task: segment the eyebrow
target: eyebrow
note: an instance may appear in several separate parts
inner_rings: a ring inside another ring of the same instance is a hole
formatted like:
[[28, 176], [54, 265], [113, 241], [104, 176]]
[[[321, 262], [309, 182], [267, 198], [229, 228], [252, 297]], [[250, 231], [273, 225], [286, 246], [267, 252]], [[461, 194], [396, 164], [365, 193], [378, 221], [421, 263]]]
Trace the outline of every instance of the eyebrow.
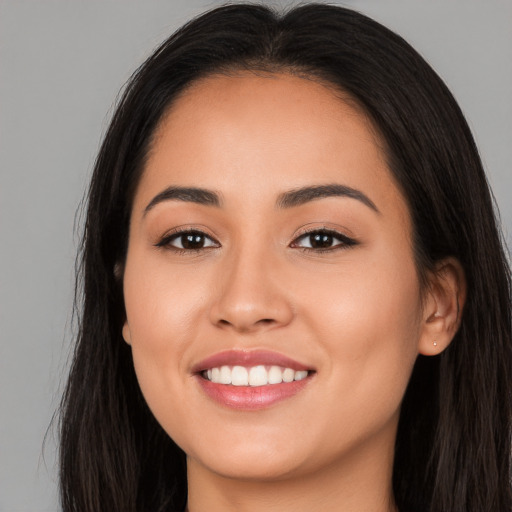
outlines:
[[220, 195], [213, 191], [201, 188], [193, 187], [188, 187], [170, 186], [155, 196], [146, 207], [143, 214], [145, 215], [158, 204], [162, 202], [171, 200], [189, 202], [207, 206], [220, 207], [221, 203]]
[[327, 184], [325, 185], [310, 186], [288, 191], [280, 195], [277, 201], [277, 206], [281, 208], [290, 208], [299, 206], [308, 202], [329, 197], [346, 197], [357, 200], [373, 210], [377, 213], [381, 213], [372, 200], [362, 192], [356, 189], [344, 185], [336, 184]]
[[[331, 197], [347, 197], [352, 199], [356, 199], [379, 214], [380, 212], [374, 202], [362, 192], [354, 188], [338, 184], [329, 184], [304, 187], [288, 191], [280, 194], [276, 202], [277, 207], [285, 209], [299, 206], [311, 201]], [[159, 203], [172, 200], [177, 201], [190, 202], [202, 205], [220, 208], [222, 204], [221, 198], [219, 194], [211, 190], [195, 187], [190, 187], [170, 186], [155, 196], [146, 207], [143, 214], [144, 216]]]

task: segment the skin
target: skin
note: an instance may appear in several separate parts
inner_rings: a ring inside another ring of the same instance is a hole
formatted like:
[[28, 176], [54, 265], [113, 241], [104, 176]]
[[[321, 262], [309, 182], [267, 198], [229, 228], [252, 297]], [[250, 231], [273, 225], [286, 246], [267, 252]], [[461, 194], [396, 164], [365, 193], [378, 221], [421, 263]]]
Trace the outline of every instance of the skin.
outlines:
[[[458, 325], [457, 309], [464, 300], [463, 276], [456, 261], [441, 262], [428, 290], [421, 290], [411, 242], [412, 225], [406, 204], [389, 171], [378, 135], [363, 113], [334, 90], [314, 81], [285, 74], [261, 76], [246, 72], [233, 76], [211, 76], [191, 86], [173, 105], [159, 127], [134, 199], [123, 282], [127, 317], [122, 334], [132, 348], [135, 369], [143, 393], [158, 422], [187, 454], [190, 511], [303, 511], [320, 510], [389, 512], [395, 510], [391, 486], [393, 449], [401, 403], [417, 354], [435, 355], [447, 347]], [[265, 349], [284, 354], [316, 370], [308, 385], [293, 397], [258, 411], [241, 411], [222, 406], [205, 395], [192, 372], [193, 366], [208, 356], [227, 349]], [[279, 195], [294, 188], [338, 183], [360, 191], [374, 203], [378, 211], [351, 197], [325, 197], [284, 209], [275, 205]], [[217, 192], [222, 200], [219, 207], [180, 200], [162, 200], [146, 211], [152, 200], [169, 186], [200, 187]], [[169, 233], [178, 228], [204, 231], [207, 246], [197, 251], [176, 250], [182, 238], [169, 239]], [[310, 239], [302, 237], [305, 228], [339, 232], [328, 251], [306, 248]], [[344, 236], [354, 241], [354, 245], [343, 244]]]

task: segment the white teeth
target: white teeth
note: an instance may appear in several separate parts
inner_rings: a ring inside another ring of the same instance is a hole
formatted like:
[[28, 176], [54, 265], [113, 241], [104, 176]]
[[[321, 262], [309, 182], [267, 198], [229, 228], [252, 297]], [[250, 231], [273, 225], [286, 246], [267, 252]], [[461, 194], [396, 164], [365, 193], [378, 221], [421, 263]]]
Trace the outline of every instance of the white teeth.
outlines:
[[231, 372], [231, 383], [235, 386], [248, 386], [248, 372], [246, 368], [241, 366], [234, 366]]
[[268, 373], [264, 366], [256, 366], [251, 368], [250, 367], [249, 376], [249, 386], [262, 386], [268, 384]]
[[220, 370], [220, 380], [219, 380], [221, 384], [231, 384], [232, 378], [231, 369], [227, 366], [222, 366]]
[[298, 381], [301, 380], [302, 380], [307, 377], [308, 373], [308, 371], [304, 370], [302, 371], [296, 371], [295, 374], [294, 380]]
[[283, 382], [288, 383], [305, 379], [309, 372], [305, 370], [296, 371], [290, 368], [284, 368], [277, 366], [266, 367], [262, 365], [246, 368], [242, 366], [235, 366], [231, 367], [226, 365], [219, 368], [212, 368], [207, 370], [202, 373], [203, 377], [213, 382], [213, 383], [238, 386], [251, 386], [253, 387], [264, 386], [268, 384], [279, 384]]
[[281, 383], [283, 378], [282, 375], [282, 371], [280, 367], [276, 366], [272, 366], [269, 371], [268, 374], [268, 383], [271, 384], [277, 384]]
[[294, 379], [294, 375], [295, 373], [293, 369], [287, 368], [283, 371], [283, 382], [288, 383], [293, 381]]

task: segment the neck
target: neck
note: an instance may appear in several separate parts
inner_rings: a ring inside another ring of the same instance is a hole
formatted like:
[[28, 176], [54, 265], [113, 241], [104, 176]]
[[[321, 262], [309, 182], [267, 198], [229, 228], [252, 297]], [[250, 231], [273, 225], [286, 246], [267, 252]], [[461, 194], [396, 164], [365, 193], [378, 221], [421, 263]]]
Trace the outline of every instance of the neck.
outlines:
[[377, 452], [375, 445], [360, 449], [338, 461], [305, 474], [295, 474], [272, 480], [258, 479], [238, 479], [217, 474], [190, 457], [187, 461], [189, 493], [187, 512], [200, 512], [206, 510], [214, 512], [309, 512], [313, 510], [335, 510], [339, 512], [358, 512], [365, 510], [376, 512], [397, 512], [393, 497], [392, 480], [393, 451], [388, 443], [382, 443]]

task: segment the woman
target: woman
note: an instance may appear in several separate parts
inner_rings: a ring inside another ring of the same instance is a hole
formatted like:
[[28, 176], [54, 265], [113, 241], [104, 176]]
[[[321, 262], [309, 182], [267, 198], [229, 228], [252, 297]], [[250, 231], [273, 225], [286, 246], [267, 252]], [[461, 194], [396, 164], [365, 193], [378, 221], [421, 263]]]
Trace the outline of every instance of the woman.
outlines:
[[457, 104], [440, 79], [408, 44], [381, 25], [353, 11], [325, 5], [305, 5], [280, 16], [262, 6], [230, 5], [204, 14], [171, 36], [135, 74], [125, 92], [100, 150], [91, 184], [81, 266], [83, 309], [75, 356], [62, 408], [61, 481], [63, 510], [89, 511], [108, 510], [303, 510], [435, 512], [511, 510], [510, 475], [510, 368], [511, 358], [510, 273], [494, 218], [492, 201], [473, 139]]

